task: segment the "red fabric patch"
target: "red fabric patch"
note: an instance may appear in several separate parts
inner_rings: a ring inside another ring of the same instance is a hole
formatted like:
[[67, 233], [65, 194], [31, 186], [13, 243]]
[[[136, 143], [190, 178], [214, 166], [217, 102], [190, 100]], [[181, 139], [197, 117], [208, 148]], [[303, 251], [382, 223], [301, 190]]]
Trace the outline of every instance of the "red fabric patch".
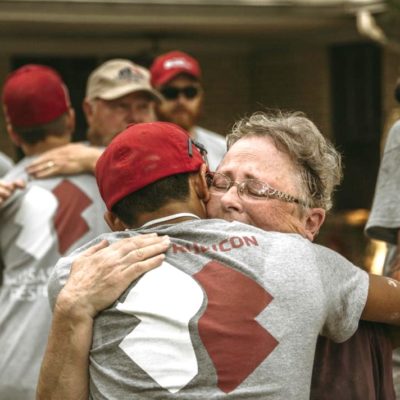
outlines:
[[254, 319], [274, 298], [256, 282], [244, 274], [217, 262], [211, 261], [201, 271], [193, 276], [201, 283], [206, 292], [208, 299], [207, 309], [198, 322], [200, 336], [216, 368], [218, 379], [218, 387], [227, 394], [240, 385], [275, 348], [279, 342]]
[[87, 223], [82, 217], [82, 213], [88, 206], [92, 204], [92, 200], [78, 187], [68, 180], [65, 180], [52, 190], [58, 201], [58, 206], [54, 221], [59, 243], [59, 251], [62, 255], [77, 241], [85, 234], [89, 231], [89, 227]]

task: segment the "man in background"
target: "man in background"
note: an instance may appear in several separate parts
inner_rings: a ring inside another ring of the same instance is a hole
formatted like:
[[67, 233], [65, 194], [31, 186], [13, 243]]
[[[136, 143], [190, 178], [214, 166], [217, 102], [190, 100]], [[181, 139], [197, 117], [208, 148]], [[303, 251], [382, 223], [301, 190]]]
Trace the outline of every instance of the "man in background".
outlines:
[[156, 120], [155, 105], [162, 99], [158, 92], [152, 88], [150, 81], [150, 74], [148, 70], [125, 59], [111, 59], [102, 64], [91, 73], [87, 81], [86, 94], [83, 104], [83, 109], [88, 126], [87, 135], [89, 144], [75, 143], [45, 153], [29, 166], [27, 170], [31, 175], [37, 178], [49, 177], [58, 174], [70, 174], [82, 172], [89, 172], [93, 173], [95, 164], [103, 149], [112, 139], [116, 135], [130, 124], [144, 122], [151, 122]]
[[226, 151], [226, 146], [225, 139], [220, 135], [196, 125], [199, 120], [201, 115], [204, 96], [204, 89], [202, 83], [202, 73], [199, 63], [192, 57], [184, 52], [174, 51], [160, 55], [155, 59], [150, 69], [152, 83], [155, 88], [160, 91], [163, 96], [163, 101], [158, 104], [157, 113], [160, 121], [165, 121], [174, 123], [182, 127], [190, 133], [191, 138], [203, 144], [207, 151], [207, 155], [210, 169], [214, 172]]
[[[86, 241], [108, 230], [103, 220], [104, 205], [99, 196], [93, 175], [76, 175], [65, 178], [58, 176], [44, 180], [30, 180], [24, 168], [42, 153], [69, 144], [75, 125], [75, 115], [70, 103], [68, 90], [58, 73], [49, 67], [38, 65], [26, 65], [11, 73], [7, 78], [3, 89], [2, 98], [8, 133], [15, 144], [22, 149], [25, 157], [4, 176], [4, 182], [10, 182], [10, 191], [20, 188], [15, 182], [27, 182], [25, 189], [8, 194], [0, 209], [0, 254], [3, 267], [3, 281], [0, 290], [0, 346], [2, 353], [0, 360], [0, 399], [5, 400], [34, 400], [37, 379], [51, 321], [51, 315], [46, 290], [48, 277], [58, 259]], [[49, 169], [53, 166], [49, 160]]]

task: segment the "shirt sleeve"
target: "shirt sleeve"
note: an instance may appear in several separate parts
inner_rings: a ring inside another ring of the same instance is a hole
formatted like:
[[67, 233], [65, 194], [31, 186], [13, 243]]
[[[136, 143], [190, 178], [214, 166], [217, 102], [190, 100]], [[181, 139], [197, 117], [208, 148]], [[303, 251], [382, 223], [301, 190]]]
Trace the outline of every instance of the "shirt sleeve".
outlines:
[[366, 225], [365, 233], [371, 238], [388, 242], [393, 244], [397, 244], [397, 231], [400, 226], [400, 125], [400, 121], [397, 121], [390, 130], [386, 144], [383, 157], [380, 166], [375, 191], [373, 203], [370, 215]]
[[351, 337], [356, 330], [367, 300], [369, 284], [369, 277], [368, 273], [357, 267], [337, 253], [319, 245], [320, 257], [319, 264], [321, 267], [321, 278], [325, 293], [326, 319], [321, 334], [337, 342], [341, 342], [346, 340]]
[[48, 283], [47, 289], [48, 293], [48, 297], [51, 308], [53, 310], [58, 296], [60, 292], [65, 285], [68, 279], [72, 265], [75, 259], [84, 251], [90, 247], [98, 243], [102, 240], [104, 235], [102, 235], [86, 244], [75, 250], [69, 255], [60, 259], [57, 263], [52, 272], [49, 278]]

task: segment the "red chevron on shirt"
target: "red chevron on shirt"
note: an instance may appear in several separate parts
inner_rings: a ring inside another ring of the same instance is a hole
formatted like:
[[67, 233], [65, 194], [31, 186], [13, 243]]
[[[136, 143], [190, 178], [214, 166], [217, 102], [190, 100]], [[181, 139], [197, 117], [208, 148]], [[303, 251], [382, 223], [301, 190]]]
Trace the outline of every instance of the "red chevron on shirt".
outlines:
[[279, 342], [254, 319], [274, 298], [262, 287], [252, 279], [240, 272], [215, 261], [212, 261], [193, 277], [202, 285], [207, 295], [208, 301], [206, 310], [198, 322], [199, 334], [216, 368], [218, 379], [218, 387], [227, 394], [240, 385], [275, 348]]
[[89, 227], [87, 223], [82, 217], [82, 213], [88, 206], [92, 204], [92, 200], [78, 187], [70, 181], [64, 180], [52, 190], [57, 199], [59, 204], [57, 210], [54, 221], [58, 239], [60, 254], [64, 254], [69, 248], [85, 234], [89, 231]]

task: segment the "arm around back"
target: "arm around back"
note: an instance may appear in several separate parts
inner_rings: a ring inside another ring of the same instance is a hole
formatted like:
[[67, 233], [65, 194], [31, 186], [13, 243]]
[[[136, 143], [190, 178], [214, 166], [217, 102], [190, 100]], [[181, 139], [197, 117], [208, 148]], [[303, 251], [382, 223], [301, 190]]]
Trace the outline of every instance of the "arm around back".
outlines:
[[392, 325], [400, 326], [400, 282], [391, 278], [371, 274], [367, 300], [364, 310], [363, 310], [361, 318], [365, 320], [380, 322]]

